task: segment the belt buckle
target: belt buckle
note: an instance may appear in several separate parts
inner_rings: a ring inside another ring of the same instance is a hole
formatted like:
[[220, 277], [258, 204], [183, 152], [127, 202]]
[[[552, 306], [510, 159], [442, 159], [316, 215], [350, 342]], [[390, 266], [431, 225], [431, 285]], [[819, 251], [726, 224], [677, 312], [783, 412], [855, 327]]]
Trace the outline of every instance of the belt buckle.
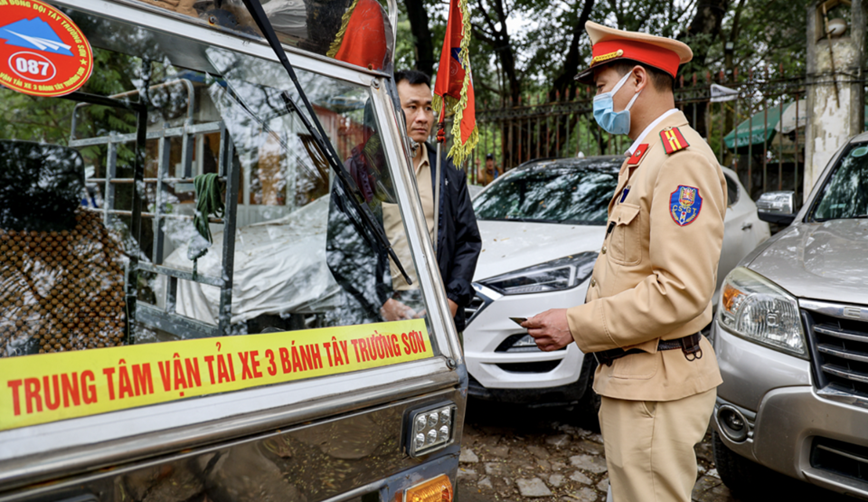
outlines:
[[[695, 334], [681, 339], [682, 350], [686, 359], [691, 362], [703, 358], [703, 353], [700, 344], [701, 339], [697, 339]], [[688, 339], [691, 343], [688, 347]]]

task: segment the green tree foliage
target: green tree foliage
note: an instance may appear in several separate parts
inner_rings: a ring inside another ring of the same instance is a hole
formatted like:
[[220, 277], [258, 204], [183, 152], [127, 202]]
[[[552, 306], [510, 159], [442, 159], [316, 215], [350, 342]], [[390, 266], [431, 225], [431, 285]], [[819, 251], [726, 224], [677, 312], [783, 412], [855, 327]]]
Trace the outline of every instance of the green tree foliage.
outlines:
[[[750, 68], [769, 69], [775, 77], [782, 67], [786, 76], [801, 74], [805, 71], [805, 29], [807, 0], [687, 0], [562, 0], [555, 2], [544, 0], [469, 0], [473, 26], [471, 56], [476, 94], [480, 102], [498, 106], [501, 101], [517, 105], [518, 97], [528, 98], [543, 93], [551, 99], [555, 91], [574, 90], [576, 85], [568, 81], [590, 60], [590, 43], [583, 29], [584, 21], [590, 20], [621, 29], [640, 31], [683, 40], [694, 49], [696, 60], [681, 71], [685, 74], [715, 75], [728, 69], [724, 45], [731, 41], [733, 50], [730, 67], [740, 67], [743, 74]], [[438, 57], [446, 21], [446, 5], [428, 0], [404, 0], [404, 20], [410, 22], [410, 34], [421, 33], [406, 16], [406, 4], [427, 9], [430, 31], [433, 35], [434, 59]], [[399, 45], [397, 56], [407, 62], [431, 57], [417, 54], [419, 45]]]
[[[108, 107], [91, 105], [76, 110], [76, 102], [70, 99], [34, 97], [0, 87], [0, 138], [65, 145], [69, 144], [74, 111], [78, 125], [75, 132], [76, 137], [89, 137], [105, 135], [111, 132], [128, 133], [135, 131], [135, 118], [133, 114]], [[140, 64], [136, 58], [98, 49], [94, 49], [94, 72], [80, 92], [105, 96], [118, 94], [135, 88], [129, 77]], [[88, 164], [99, 163], [99, 159], [104, 158], [104, 146], [89, 146], [79, 150]], [[133, 152], [123, 148], [118, 151], [121, 160], [131, 161]]]

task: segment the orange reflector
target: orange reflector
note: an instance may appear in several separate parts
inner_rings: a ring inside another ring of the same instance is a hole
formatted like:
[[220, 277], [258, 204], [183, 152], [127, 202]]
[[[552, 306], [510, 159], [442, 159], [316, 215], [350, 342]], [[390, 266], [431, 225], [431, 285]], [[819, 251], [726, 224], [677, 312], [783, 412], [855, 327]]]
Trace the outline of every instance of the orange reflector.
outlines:
[[722, 293], [723, 298], [722, 303], [726, 311], [731, 312], [735, 298], [743, 293], [729, 284], [725, 284], [724, 289]]
[[453, 499], [453, 488], [450, 480], [447, 475], [441, 475], [433, 479], [420, 484], [406, 490], [403, 498], [403, 502], [451, 502]]

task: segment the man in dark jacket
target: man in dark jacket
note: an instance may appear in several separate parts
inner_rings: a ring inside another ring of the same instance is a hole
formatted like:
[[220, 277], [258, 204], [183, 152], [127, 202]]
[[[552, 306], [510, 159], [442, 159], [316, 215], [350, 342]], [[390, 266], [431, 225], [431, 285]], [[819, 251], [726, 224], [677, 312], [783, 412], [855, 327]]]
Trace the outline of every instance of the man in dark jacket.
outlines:
[[[438, 264], [445, 287], [449, 305], [458, 331], [463, 331], [465, 323], [464, 309], [473, 297], [471, 282], [481, 249], [481, 240], [467, 188], [467, 178], [465, 172], [456, 168], [446, 156], [446, 151], [442, 152], [440, 179], [436, 179], [436, 149], [426, 142], [434, 123], [430, 78], [422, 72], [410, 70], [395, 72], [395, 78], [400, 103], [405, 115], [408, 136], [415, 151], [412, 164], [430, 236], [437, 239], [435, 246]], [[398, 319], [414, 313], [401, 310], [408, 308], [402, 300], [404, 292], [412, 289], [392, 264], [392, 288], [395, 293], [383, 306], [383, 316], [388, 320]], [[388, 209], [384, 204], [384, 225], [390, 241], [398, 252], [407, 245], [400, 221], [390, 222]], [[435, 188], [438, 181], [440, 186], [439, 216], [435, 233]]]
[[[349, 300], [360, 314], [357, 322], [373, 322], [377, 312], [380, 320], [401, 320], [424, 315], [424, 308], [410, 250], [399, 208], [389, 200], [387, 187], [391, 185], [386, 172], [380, 168], [370, 145], [378, 143], [374, 132], [370, 141], [347, 161], [347, 166], [367, 204], [382, 223], [389, 241], [412, 281], [412, 285], [407, 282], [396, 265], [373, 239], [355, 225], [349, 226], [355, 219], [352, 209], [343, 202], [348, 195], [339, 182], [334, 185], [329, 219], [328, 264], [337, 281], [349, 295]], [[471, 282], [481, 248], [481, 240], [466, 185], [466, 174], [453, 165], [443, 152], [440, 173], [440, 198], [436, 248], [438, 265], [445, 287], [450, 309], [459, 333], [466, 326], [464, 309], [473, 297]], [[435, 207], [436, 150], [425, 142], [430, 135], [434, 120], [429, 76], [417, 71], [404, 71], [395, 74], [401, 105], [405, 113], [408, 134], [415, 149], [413, 165], [429, 235], [434, 239]], [[365, 239], [357, 239], [360, 233]]]

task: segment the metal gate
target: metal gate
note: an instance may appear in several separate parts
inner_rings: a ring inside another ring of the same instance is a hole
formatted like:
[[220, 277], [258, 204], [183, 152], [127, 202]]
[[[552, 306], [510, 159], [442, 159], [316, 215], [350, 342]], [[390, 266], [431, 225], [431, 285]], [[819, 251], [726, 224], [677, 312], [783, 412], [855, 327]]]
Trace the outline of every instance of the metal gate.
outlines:
[[[170, 213], [167, 209], [168, 186], [176, 184], [194, 182], [193, 150], [196, 137], [219, 132], [218, 176], [225, 185], [224, 218], [209, 218], [210, 223], [222, 224], [224, 236], [234, 236], [239, 188], [240, 165], [235, 157], [233, 144], [222, 120], [194, 125], [195, 94], [192, 83], [184, 78], [148, 87], [143, 94], [137, 90], [106, 98], [82, 93], [72, 93], [68, 98], [80, 102], [73, 111], [69, 146], [76, 148], [103, 146], [107, 148], [104, 177], [89, 178], [87, 183], [100, 183], [103, 187], [102, 207], [86, 209], [101, 212], [106, 227], [117, 227], [121, 216], [129, 218], [129, 230], [132, 241], [126, 248], [140, 250], [143, 220], [151, 220], [155, 232], [150, 256], [132, 252], [128, 254], [130, 260], [126, 276], [126, 293], [128, 310], [127, 343], [135, 343], [135, 322], [185, 339], [230, 335], [235, 238], [224, 238], [222, 252], [222, 277], [214, 277], [163, 267], [165, 240], [164, 222], [171, 219], [192, 220], [194, 216]], [[136, 132], [88, 138], [76, 138], [76, 128], [80, 112], [89, 105], [99, 105], [130, 110], [136, 113]], [[186, 280], [220, 288], [218, 325], [214, 326], [176, 313], [178, 280]], [[179, 86], [185, 90], [187, 97], [186, 118], [182, 126], [148, 130], [148, 106], [150, 93], [169, 86]], [[165, 310], [147, 303], [136, 301], [138, 280], [140, 273], [166, 276], [167, 293]], [[118, 177], [118, 150], [121, 145], [134, 142], [136, 152], [132, 178]], [[144, 178], [145, 150], [148, 141], [158, 141], [158, 160], [157, 177]], [[172, 138], [180, 138], [182, 146], [181, 163], [182, 177], [170, 177], [170, 150]], [[120, 185], [132, 185], [132, 208], [117, 208], [116, 187]], [[152, 212], [143, 211], [144, 195], [150, 185], [155, 187], [156, 202]]]
[[[766, 68], [739, 73], [737, 68], [728, 78], [724, 73], [682, 76], [676, 81], [675, 98], [677, 107], [683, 111], [692, 127], [705, 137], [721, 164], [734, 169], [754, 200], [765, 191], [792, 190], [797, 192], [797, 201], [802, 199], [804, 172], [804, 122], [808, 119], [804, 100], [810, 85], [803, 75], [789, 76], [784, 74], [783, 68]], [[582, 87], [564, 95], [556, 94], [553, 99], [545, 95], [523, 96], [516, 107], [489, 107], [484, 102], [477, 113], [480, 142], [467, 164], [470, 181], [475, 184], [487, 153], [493, 154], [497, 165], [504, 171], [534, 159], [603, 155], [622, 155], [631, 143], [628, 137], [610, 135], [601, 130], [594, 121], [592, 107], [594, 90], [590, 87]], [[723, 85], [734, 92], [728, 101], [712, 100], [712, 85]], [[781, 131], [781, 120], [792, 115], [796, 116], [796, 127], [786, 132]]]

